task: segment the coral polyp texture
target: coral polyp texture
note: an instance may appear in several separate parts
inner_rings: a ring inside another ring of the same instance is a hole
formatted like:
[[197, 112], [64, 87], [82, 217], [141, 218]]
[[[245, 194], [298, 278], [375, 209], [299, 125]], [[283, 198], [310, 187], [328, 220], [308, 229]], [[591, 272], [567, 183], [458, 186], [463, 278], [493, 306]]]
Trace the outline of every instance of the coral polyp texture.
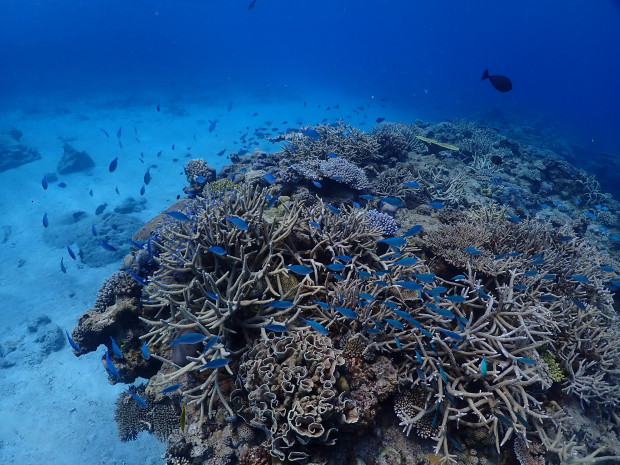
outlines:
[[[236, 463], [260, 456], [260, 463], [340, 463], [347, 458], [382, 463], [417, 447], [420, 462], [427, 453], [445, 463], [497, 463], [506, 453], [521, 463], [564, 463], [618, 460], [613, 446], [620, 420], [615, 410], [620, 406], [620, 323], [614, 298], [619, 283], [617, 260], [584, 236], [583, 218], [558, 224], [557, 217], [525, 217], [526, 205], [499, 205], [492, 201], [494, 189], [474, 197], [482, 168], [495, 177], [502, 174], [488, 158], [519, 144], [463, 122], [439, 125], [431, 132], [425, 125], [385, 124], [368, 135], [346, 125], [319, 126], [282, 137], [285, 147], [268, 162], [256, 152], [224, 171], [243, 169], [238, 180], [206, 184], [141, 230], [138, 237], [149, 238], [124, 261], [123, 269], [103, 284], [94, 310], [87, 312], [72, 335], [81, 349], [93, 350], [103, 342], [113, 355], [112, 338], [122, 347], [126, 357], [110, 360], [119, 366], [120, 380], [149, 379], [144, 391], [148, 412], [126, 393], [118, 403], [117, 418], [123, 439], [131, 438], [142, 428], [168, 440], [167, 463]], [[599, 424], [611, 423], [606, 441], [585, 443], [586, 430], [573, 418], [586, 410]], [[334, 181], [335, 188], [321, 191], [297, 181]], [[205, 164], [196, 161], [186, 171], [194, 184]], [[582, 193], [596, 199], [598, 190], [591, 181]], [[504, 165], [519, 169], [504, 152]], [[376, 169], [381, 156], [389, 168]], [[431, 133], [435, 150], [427, 148]], [[517, 191], [526, 183], [512, 182]]]

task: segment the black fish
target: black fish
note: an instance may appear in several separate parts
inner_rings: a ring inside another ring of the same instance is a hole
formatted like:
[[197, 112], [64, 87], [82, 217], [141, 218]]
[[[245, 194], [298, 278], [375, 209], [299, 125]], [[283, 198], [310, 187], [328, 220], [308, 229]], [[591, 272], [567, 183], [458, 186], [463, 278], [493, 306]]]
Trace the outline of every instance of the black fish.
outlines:
[[114, 157], [116, 158], [112, 160], [109, 165], [109, 171], [110, 173], [114, 172], [117, 168], [118, 164], [118, 157]]
[[150, 166], [145, 173], [143, 178], [145, 186], [146, 185], [148, 185], [150, 183], [151, 179], [150, 170]]
[[512, 84], [509, 78], [499, 75], [489, 75], [488, 70], [485, 70], [482, 77], [482, 81], [488, 78], [494, 88], [503, 93], [510, 91], [512, 88]]
[[156, 108], [158, 113], [159, 111], [160, 113], [160, 105], [158, 104]]
[[105, 203], [98, 206], [95, 211], [95, 214], [98, 215], [102, 214], [109, 204]]
[[378, 123], [380, 123], [386, 120], [385, 119], [384, 117], [380, 117], [376, 119], [377, 124]]
[[253, 9], [255, 5], [257, 0], [252, 0], [248, 7], [249, 10]]

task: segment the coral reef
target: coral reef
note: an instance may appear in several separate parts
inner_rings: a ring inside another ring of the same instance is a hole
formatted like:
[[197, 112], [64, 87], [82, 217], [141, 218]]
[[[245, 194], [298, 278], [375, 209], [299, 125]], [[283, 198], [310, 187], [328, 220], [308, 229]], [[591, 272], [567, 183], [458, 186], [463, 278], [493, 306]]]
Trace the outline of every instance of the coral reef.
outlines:
[[[571, 172], [569, 165], [498, 135], [494, 130], [462, 122], [433, 125], [386, 124], [368, 135], [345, 124], [316, 126], [287, 135], [283, 150], [268, 158], [262, 151], [237, 157], [237, 163], [223, 171], [243, 180], [208, 183], [149, 223], [137, 234], [148, 245], [134, 251], [100, 292], [95, 309], [85, 313], [73, 334], [83, 351], [92, 350], [114, 336], [127, 355], [117, 362], [122, 381], [145, 375], [147, 405], [159, 399], [175, 408], [183, 402], [184, 435], [173, 435], [168, 442], [167, 461], [214, 463], [267, 463], [275, 461], [308, 463], [369, 460], [375, 463], [401, 463], [409, 450], [418, 446], [411, 463], [422, 463], [424, 456], [446, 463], [498, 463], [509, 455], [523, 463], [539, 463], [545, 453], [552, 463], [577, 463], [614, 458], [620, 408], [620, 325], [614, 293], [620, 285], [619, 262], [581, 234], [596, 238], [603, 221], [609, 227], [617, 209], [598, 204], [595, 214], [566, 199], [580, 191], [586, 204], [600, 198], [595, 182], [585, 180], [541, 206], [542, 197], [569, 185], [551, 175]], [[584, 442], [585, 430], [571, 420], [586, 410], [601, 425], [610, 416], [614, 422], [604, 431], [606, 443]], [[398, 236], [395, 218], [378, 210], [379, 196], [403, 200], [395, 215], [405, 231], [420, 222], [418, 233]], [[349, 201], [362, 188], [365, 206]], [[143, 342], [151, 353], [148, 364], [139, 353]], [[489, 199], [503, 199], [510, 204], [500, 208]], [[267, 172], [275, 177], [272, 185], [264, 178]]]

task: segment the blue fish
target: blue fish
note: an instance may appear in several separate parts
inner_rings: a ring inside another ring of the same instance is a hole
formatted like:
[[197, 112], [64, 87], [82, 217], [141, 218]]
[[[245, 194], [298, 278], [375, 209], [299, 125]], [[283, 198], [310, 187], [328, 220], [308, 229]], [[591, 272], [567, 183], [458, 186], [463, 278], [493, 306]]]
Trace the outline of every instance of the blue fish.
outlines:
[[67, 184], [64, 182], [60, 182], [59, 184], [58, 182], [58, 187], [63, 189], [67, 187]]
[[378, 334], [382, 331], [376, 328], [368, 328], [361, 330], [364, 332], [375, 334]]
[[314, 141], [318, 140], [321, 136], [320, 135], [316, 130], [312, 129], [305, 129], [307, 130], [302, 130], [301, 133], [305, 136]]
[[210, 246], [212, 247], [208, 247], [208, 250], [217, 255], [219, 255], [221, 256], [226, 254], [226, 250], [224, 248], [217, 246]]
[[436, 275], [432, 273], [428, 273], [426, 274], [413, 274], [413, 277], [420, 281], [424, 283], [434, 284], [434, 279]]
[[568, 277], [575, 281], [583, 283], [589, 282], [588, 276], [576, 274], [578, 275], [571, 275]]
[[392, 272], [389, 270], [378, 270], [374, 272], [375, 277], [376, 276], [382, 276], [386, 274], [390, 274]]
[[270, 184], [274, 184], [275, 182], [275, 178], [272, 173], [267, 173], [262, 177]]
[[494, 261], [500, 260], [508, 256], [509, 255], [505, 253], [501, 253], [494, 257], [493, 260]]
[[306, 319], [302, 317], [300, 317], [302, 321], [303, 321], [309, 325], [315, 330], [321, 334], [325, 335], [329, 334], [326, 328], [321, 324], [315, 321]]
[[532, 260], [537, 259], [542, 257], [542, 254], [541, 253], [537, 253], [532, 255], [528, 258], [528, 260]]
[[412, 317], [409, 313], [405, 311], [392, 308], [391, 310], [396, 314], [402, 318], [414, 327], [418, 329], [422, 329], [422, 327], [420, 323]]
[[205, 292], [205, 295], [213, 300], [217, 300], [218, 298], [218, 296], [216, 294], [208, 292]]
[[546, 261], [544, 259], [540, 258], [529, 262], [530, 265], [541, 265], [545, 263]]
[[442, 293], [447, 291], [447, 288], [443, 286], [438, 286], [434, 288], [429, 290], [425, 290], [424, 292], [429, 295], [435, 297]]
[[118, 164], [118, 157], [116, 157], [110, 162], [109, 167], [109, 171], [110, 173], [114, 172], [117, 168]]
[[335, 214], [340, 214], [340, 210], [336, 207], [330, 204], [326, 204], [327, 207]]
[[516, 215], [512, 214], [508, 213], [510, 214], [507, 214], [508, 221], [514, 224], [517, 224], [523, 221], [521, 218]]
[[212, 120], [208, 120], [210, 124], [209, 125], [208, 130], [209, 132], [213, 132], [215, 130], [216, 126], [217, 120], [211, 121]]
[[373, 282], [374, 284], [379, 285], [383, 287], [385, 287], [389, 285], [390, 284], [386, 281], [382, 280], [377, 280]]
[[487, 373], [487, 365], [486, 358], [484, 355], [479, 366], [481, 374], [484, 377], [486, 377]]
[[373, 200], [376, 198], [372, 195], [368, 194], [361, 194], [363, 195], [359, 195], [359, 197], [365, 200], [371, 201], [369, 200]]
[[112, 349], [115, 355], [121, 359], [125, 358], [124, 357], [122, 352], [111, 335], [109, 336], [111, 341]]
[[448, 439], [452, 444], [458, 451], [463, 451], [463, 447], [453, 438], [449, 435], [445, 434]]
[[361, 292], [357, 294], [360, 297], [366, 300], [371, 301], [375, 300], [374, 296], [368, 293]]
[[306, 265], [302, 265], [298, 264], [296, 265], [287, 265], [284, 267], [295, 273], [301, 275], [305, 275], [310, 274], [313, 270], [312, 268]]
[[613, 272], [615, 271], [612, 267], [607, 265], [602, 265], [604, 266], [599, 266], [599, 269], [606, 272]]
[[342, 281], [346, 280], [346, 276], [345, 278], [342, 274], [335, 273], [331, 276], [338, 280]]
[[359, 278], [365, 279], [363, 278], [368, 278], [372, 277], [372, 274], [364, 270], [357, 270], [356, 273], [361, 277]]
[[358, 202], [352, 201], [352, 205], [358, 210], [362, 209], [361, 208], [361, 206]]
[[47, 213], [45, 212], [42, 219], [42, 223], [45, 229], [46, 228], [49, 226], [49, 222]]
[[288, 301], [275, 300], [263, 305], [263, 307], [268, 308], [270, 307], [282, 309], [286, 309], [291, 307], [295, 304], [293, 302], [289, 301]]
[[468, 253], [472, 256], [477, 256], [482, 254], [482, 251], [478, 250], [473, 247], [467, 247], [462, 249]]
[[219, 337], [214, 335], [207, 341], [204, 348], [202, 352], [202, 354], [204, 354], [216, 344], [219, 338]]
[[274, 196], [270, 198], [269, 198], [268, 202], [266, 206], [267, 209], [274, 207], [278, 200], [279, 200], [280, 194], [278, 194]]
[[321, 183], [317, 181], [314, 181], [313, 179], [312, 183], [315, 187], [320, 188], [322, 188], [323, 187]]
[[571, 297], [571, 299], [574, 305], [579, 309], [583, 311], [586, 311], [586, 307], [585, 306], [579, 299], [575, 297]]
[[230, 360], [223, 358], [219, 358], [217, 359], [213, 359], [201, 367], [200, 370], [201, 371], [208, 369], [217, 368], [223, 367], [230, 363]]
[[120, 377], [119, 372], [111, 361], [109, 355], [108, 351], [106, 351], [105, 355], [107, 371], [111, 374], [116, 378], [119, 379]]
[[402, 349], [402, 345], [397, 336], [395, 335], [394, 334], [394, 338], [398, 349]]
[[189, 217], [183, 213], [178, 211], [164, 211], [163, 213], [169, 216], [174, 219], [182, 222], [186, 222], [191, 221]]
[[524, 357], [521, 357], [514, 359], [518, 362], [525, 364], [532, 365], [536, 365], [536, 363], [534, 359]]
[[416, 282], [412, 281], [398, 281], [394, 283], [408, 290], [416, 291], [417, 290], [421, 290], [423, 286]]
[[404, 203], [401, 199], [394, 197], [382, 197], [381, 200], [385, 203], [391, 205], [391, 206], [400, 207], [404, 205]]
[[320, 227], [320, 224], [314, 221], [309, 221], [309, 225], [313, 226], [314, 227], [318, 227], [316, 228]]
[[405, 257], [393, 263], [394, 266], [410, 266], [414, 265], [418, 262], [418, 258], [416, 257]]
[[422, 333], [423, 334], [430, 339], [434, 338], [433, 337], [433, 334], [426, 330], [422, 328], [418, 328]]
[[423, 365], [423, 360], [420, 354], [416, 349], [415, 352], [417, 361], [421, 364], [419, 365]]
[[596, 215], [588, 211], [585, 211], [584, 214], [585, 215], [590, 218], [594, 220], [596, 219]]
[[229, 216], [227, 215], [226, 217], [234, 226], [240, 230], [248, 230], [248, 225], [242, 218], [235, 216]]
[[149, 360], [150, 358], [150, 353], [147, 346], [146, 340], [144, 340], [142, 345], [141, 350], [143, 356], [145, 360]]
[[441, 328], [436, 328], [445, 335], [449, 337], [458, 341], [463, 341], [463, 337], [457, 333], [453, 331], [448, 330]]
[[550, 294], [544, 294], [540, 296], [539, 299], [542, 302], [551, 302], [556, 300], [556, 298], [554, 295]]
[[330, 305], [326, 303], [319, 301], [312, 301], [316, 304], [321, 308], [325, 309], [329, 309], [330, 307]]
[[436, 209], [440, 209], [444, 208], [444, 204], [440, 202], [433, 202], [426, 204], [433, 208]]
[[66, 247], [66, 248], [69, 255], [73, 260], [77, 260], [77, 258], [75, 254], [70, 247], [68, 243]]
[[445, 296], [443, 297], [444, 299], [454, 303], [461, 303], [466, 301], [467, 299], [464, 297], [460, 295], [448, 295], [450, 296]]
[[382, 303], [386, 306], [391, 309], [395, 309], [399, 308], [399, 305], [394, 302], [390, 301], [383, 301]]
[[349, 262], [353, 260], [352, 259], [350, 256], [346, 255], [339, 255], [335, 257], [337, 259], [345, 262]]
[[403, 184], [407, 186], [412, 188], [416, 188], [420, 187], [418, 183], [414, 181], [409, 181], [407, 182], [403, 182]]
[[150, 172], [150, 167], [148, 167], [143, 177], [144, 185], [148, 185], [150, 182], [152, 178]]
[[129, 270], [126, 270], [126, 274], [127, 272], [136, 282], [142, 286], [146, 286], [147, 284], [145, 280], [140, 276], [133, 272]]
[[47, 179], [45, 175], [44, 175], [41, 182], [42, 188], [45, 190], [47, 190], [49, 184]]
[[285, 332], [289, 329], [286, 326], [278, 324], [270, 324], [263, 327], [266, 329], [275, 332]]
[[421, 225], [414, 225], [416, 226], [412, 226], [402, 237], [416, 236], [423, 228], [423, 226]]
[[510, 257], [517, 257], [521, 255], [521, 253], [516, 251], [514, 252], [512, 252], [507, 255]]
[[334, 264], [326, 265], [324, 267], [331, 271], [343, 271], [341, 270], [345, 269], [345, 265], [340, 263], [332, 263]]
[[547, 274], [539, 278], [541, 280], [553, 280], [557, 277], [556, 276], [555, 274]]
[[528, 286], [524, 285], [517, 285], [513, 286], [514, 289], [520, 291], [524, 291], [528, 289]]
[[461, 274], [454, 276], [452, 279], [453, 281], [466, 279], [466, 276], [462, 274]]
[[161, 394], [173, 392], [179, 389], [181, 385], [179, 384], [174, 384], [158, 392]]
[[96, 237], [97, 235], [97, 231], [95, 225], [96, 224], [92, 224], [91, 229], [92, 234]]
[[377, 242], [382, 243], [384, 243], [392, 247], [392, 246], [396, 246], [397, 247], [405, 245], [408, 242], [403, 237], [395, 236], [396, 237], [392, 237], [385, 239], [378, 240]]
[[397, 329], [405, 329], [404, 325], [400, 322], [396, 320], [384, 317], [383, 320], [389, 324]]
[[69, 331], [65, 330], [68, 341], [70, 346], [79, 354], [82, 352], [78, 345], [75, 342], [71, 337], [68, 332]]
[[66, 274], [67, 270], [65, 266], [63, 261], [63, 257], [61, 257], [60, 265], [60, 269], [62, 273]]
[[135, 393], [131, 392], [129, 389], [125, 389], [136, 401], [142, 408], [147, 408], [147, 404], [140, 396]]
[[205, 335], [201, 333], [187, 333], [173, 340], [169, 343], [170, 347], [176, 344], [195, 344], [201, 342], [206, 339]]
[[446, 374], [441, 365], [438, 365], [438, 367], [440, 374], [441, 377], [444, 382], [445, 383], [449, 382]]
[[354, 310], [349, 309], [344, 307], [334, 306], [333, 308], [347, 318], [349, 318], [353, 319], [357, 318], [357, 315]]
[[453, 318], [456, 316], [451, 311], [445, 308], [435, 306], [434, 304], [424, 304], [427, 306], [433, 311], [444, 317], [449, 318]]
[[522, 276], [531, 277], [536, 276], [538, 273], [538, 271], [534, 269], [533, 269], [526, 272], [522, 273]]
[[494, 414], [500, 421], [509, 426], [513, 426], [513, 422], [507, 417], [499, 413], [495, 412], [494, 413]]
[[557, 241], [560, 242], [569, 242], [575, 237], [568, 235], [564, 235], [566, 236], [561, 236], [557, 238]]
[[[418, 376], [420, 380], [424, 382], [426, 378], [423, 371], [420, 367], [416, 367], [416, 371]], [[433, 426], [434, 428], [434, 425]]]
[[140, 194], [142, 197], [145, 193], [146, 188], [144, 184], [143, 184], [141, 188], [140, 189]]
[[113, 246], [108, 243], [103, 241], [99, 241], [99, 245], [103, 248], [108, 251], [115, 252], [118, 250]]

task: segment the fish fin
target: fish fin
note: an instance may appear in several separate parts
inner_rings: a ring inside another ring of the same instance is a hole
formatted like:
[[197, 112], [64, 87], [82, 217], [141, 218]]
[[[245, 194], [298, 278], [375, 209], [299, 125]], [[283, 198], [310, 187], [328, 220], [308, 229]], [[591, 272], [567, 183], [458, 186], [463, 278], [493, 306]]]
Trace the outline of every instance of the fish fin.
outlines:
[[485, 70], [483, 74], [482, 79], [483, 80], [487, 79], [489, 76], [488, 70]]

